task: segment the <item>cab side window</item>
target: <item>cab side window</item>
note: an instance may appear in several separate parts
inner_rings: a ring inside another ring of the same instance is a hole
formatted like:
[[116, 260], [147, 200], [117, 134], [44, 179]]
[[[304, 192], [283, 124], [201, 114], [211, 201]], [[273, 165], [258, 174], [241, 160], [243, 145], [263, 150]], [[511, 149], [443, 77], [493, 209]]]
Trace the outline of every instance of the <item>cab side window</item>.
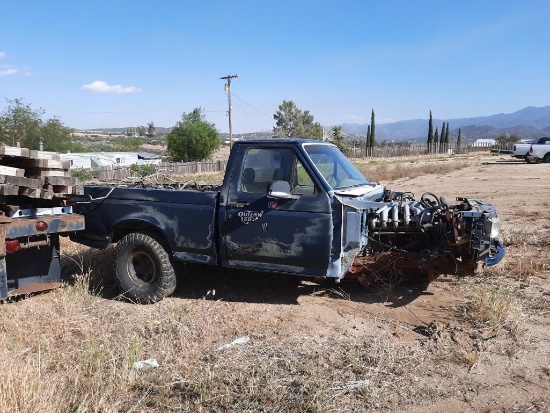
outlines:
[[289, 182], [292, 193], [299, 195], [312, 194], [316, 193], [314, 184], [306, 169], [303, 166], [292, 150], [283, 148], [275, 149], [262, 149], [254, 148], [248, 150], [245, 156], [240, 179], [239, 188], [241, 192], [250, 193], [265, 194], [270, 183], [274, 181], [283, 180]]

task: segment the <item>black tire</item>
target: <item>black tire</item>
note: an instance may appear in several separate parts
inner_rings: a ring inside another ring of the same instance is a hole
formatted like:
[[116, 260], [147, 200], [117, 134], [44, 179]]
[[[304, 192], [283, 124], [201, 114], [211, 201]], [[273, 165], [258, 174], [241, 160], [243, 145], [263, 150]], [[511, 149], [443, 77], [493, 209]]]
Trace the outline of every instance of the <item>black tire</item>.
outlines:
[[543, 161], [545, 163], [550, 163], [550, 153], [548, 153], [544, 156]]
[[532, 161], [527, 157], [525, 157], [525, 159], [526, 163], [531, 164], [532, 164]]
[[176, 275], [169, 255], [165, 248], [154, 238], [150, 235], [142, 233], [131, 233], [122, 238], [118, 243], [114, 251], [115, 267], [117, 282], [125, 298], [131, 301], [143, 304], [154, 303], [173, 293], [176, 287]]

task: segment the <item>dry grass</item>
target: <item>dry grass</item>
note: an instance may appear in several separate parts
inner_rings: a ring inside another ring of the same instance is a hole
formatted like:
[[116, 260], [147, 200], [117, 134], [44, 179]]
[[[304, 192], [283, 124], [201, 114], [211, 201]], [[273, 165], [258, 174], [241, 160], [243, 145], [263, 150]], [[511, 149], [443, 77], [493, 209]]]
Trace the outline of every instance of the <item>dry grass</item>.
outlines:
[[[359, 340], [333, 341], [331, 337], [296, 331], [281, 333], [276, 320], [244, 326], [239, 318], [232, 318], [229, 303], [203, 300], [167, 300], [151, 306], [139, 306], [105, 299], [89, 294], [87, 278], [81, 275], [73, 284], [52, 293], [3, 305], [0, 320], [0, 373], [4, 379], [0, 382], [0, 411], [36, 412], [201, 411], [272, 411], [305, 412], [338, 411], [342, 403], [357, 409], [375, 405], [397, 383], [407, 377], [412, 379], [422, 366], [417, 362], [426, 353], [418, 343], [401, 343], [387, 326], [379, 325], [374, 334]], [[250, 336], [251, 342], [217, 351], [217, 347], [243, 335]], [[134, 362], [155, 357], [160, 367], [140, 370], [134, 368]]]
[[502, 327], [509, 319], [513, 305], [513, 297], [512, 292], [507, 288], [493, 285], [477, 287], [470, 302], [467, 306], [466, 317], [474, 324], [478, 326], [487, 327], [492, 329]]
[[[266, 318], [261, 315], [274, 307], [268, 304], [249, 305], [202, 299], [167, 299], [151, 306], [140, 306], [105, 298], [105, 293], [111, 290], [110, 285], [98, 285], [94, 273], [105, 275], [104, 284], [112, 274], [111, 251], [97, 251], [65, 243], [68, 254], [64, 261], [65, 270], [73, 273], [65, 287], [56, 291], [2, 305], [0, 316], [0, 374], [4, 379], [0, 384], [0, 411], [32, 412], [207, 411], [242, 411], [325, 412], [340, 411], [343, 404], [350, 410], [377, 409], [381, 402], [398, 405], [413, 397], [416, 390], [401, 387], [403, 381], [416, 381], [433, 357], [419, 336], [419, 341], [401, 340], [393, 325], [374, 320], [371, 332], [359, 338], [335, 338], [313, 329], [292, 327], [295, 321], [290, 310], [277, 311], [275, 316]], [[134, 362], [152, 358], [158, 360], [159, 368], [135, 369]], [[251, 337], [249, 342], [218, 351], [220, 346], [243, 336]], [[250, 308], [244, 321], [241, 307]], [[393, 392], [400, 387], [399, 397]]]
[[[75, 246], [65, 268], [84, 269], [87, 275], [73, 275], [71, 283], [56, 291], [2, 305], [0, 319], [0, 373], [4, 379], [0, 384], [0, 411], [33, 412], [139, 412], [194, 411], [232, 412], [237, 411], [325, 412], [356, 411], [402, 410], [421, 395], [435, 398], [451, 396], [453, 389], [418, 377], [449, 377], [456, 374], [456, 365], [471, 368], [481, 361], [483, 349], [479, 344], [487, 338], [481, 330], [469, 330], [467, 325], [438, 324], [427, 338], [420, 334], [415, 341], [402, 336], [402, 327], [375, 318], [366, 334], [357, 337], [335, 336], [330, 332], [319, 332], [314, 327], [296, 326], [292, 310], [266, 304], [235, 303], [203, 299], [167, 299], [151, 306], [141, 306], [104, 298], [108, 285], [98, 288], [91, 274], [111, 272], [110, 251], [95, 251]], [[495, 320], [500, 324], [508, 310], [505, 306], [487, 307], [482, 292], [469, 310], [491, 321], [494, 313], [503, 315]], [[134, 362], [153, 358], [159, 362], [159, 368], [135, 369]], [[217, 351], [220, 346], [243, 336], [251, 337], [249, 342]], [[488, 297], [495, 303], [504, 295], [497, 291]], [[276, 311], [269, 318], [263, 315], [268, 311]]]
[[449, 162], [448, 158], [431, 158], [423, 160], [419, 162], [419, 159], [414, 159], [405, 160], [397, 159], [386, 160], [356, 161], [355, 163], [358, 168], [370, 181], [377, 182], [385, 182], [403, 178], [407, 178], [411, 179], [420, 176], [432, 174], [437, 175], [443, 175], [453, 171], [462, 169], [468, 166], [467, 161], [455, 162]]

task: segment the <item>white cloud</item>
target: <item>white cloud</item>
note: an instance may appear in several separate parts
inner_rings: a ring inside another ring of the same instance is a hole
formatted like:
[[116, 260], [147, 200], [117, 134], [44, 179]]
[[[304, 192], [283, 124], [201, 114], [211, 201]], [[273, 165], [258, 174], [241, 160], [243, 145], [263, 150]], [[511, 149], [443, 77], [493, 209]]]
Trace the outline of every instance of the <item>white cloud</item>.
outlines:
[[6, 53], [1, 51], [0, 52], [0, 58], [2, 58], [6, 57]]
[[142, 91], [134, 86], [125, 87], [121, 85], [110, 85], [104, 81], [95, 81], [88, 84], [83, 85], [82, 89], [88, 90], [94, 93], [114, 93], [118, 94], [135, 93]]
[[0, 76], [3, 76], [15, 74], [17, 71], [16, 69], [10, 68], [4, 68], [0, 67]]

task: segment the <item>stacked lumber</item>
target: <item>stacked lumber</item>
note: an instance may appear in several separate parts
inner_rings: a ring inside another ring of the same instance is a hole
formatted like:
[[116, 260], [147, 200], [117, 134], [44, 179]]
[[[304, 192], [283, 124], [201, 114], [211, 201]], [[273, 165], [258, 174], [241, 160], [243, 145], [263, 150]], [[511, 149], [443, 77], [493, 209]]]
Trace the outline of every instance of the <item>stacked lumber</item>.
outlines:
[[78, 184], [76, 178], [72, 177], [69, 171], [70, 161], [62, 161], [57, 153], [40, 151], [1, 145], [0, 150], [0, 200], [2, 204], [10, 203], [30, 205], [36, 204], [33, 200], [41, 200], [40, 205], [57, 206], [65, 199], [73, 195], [83, 195], [83, 187]]

